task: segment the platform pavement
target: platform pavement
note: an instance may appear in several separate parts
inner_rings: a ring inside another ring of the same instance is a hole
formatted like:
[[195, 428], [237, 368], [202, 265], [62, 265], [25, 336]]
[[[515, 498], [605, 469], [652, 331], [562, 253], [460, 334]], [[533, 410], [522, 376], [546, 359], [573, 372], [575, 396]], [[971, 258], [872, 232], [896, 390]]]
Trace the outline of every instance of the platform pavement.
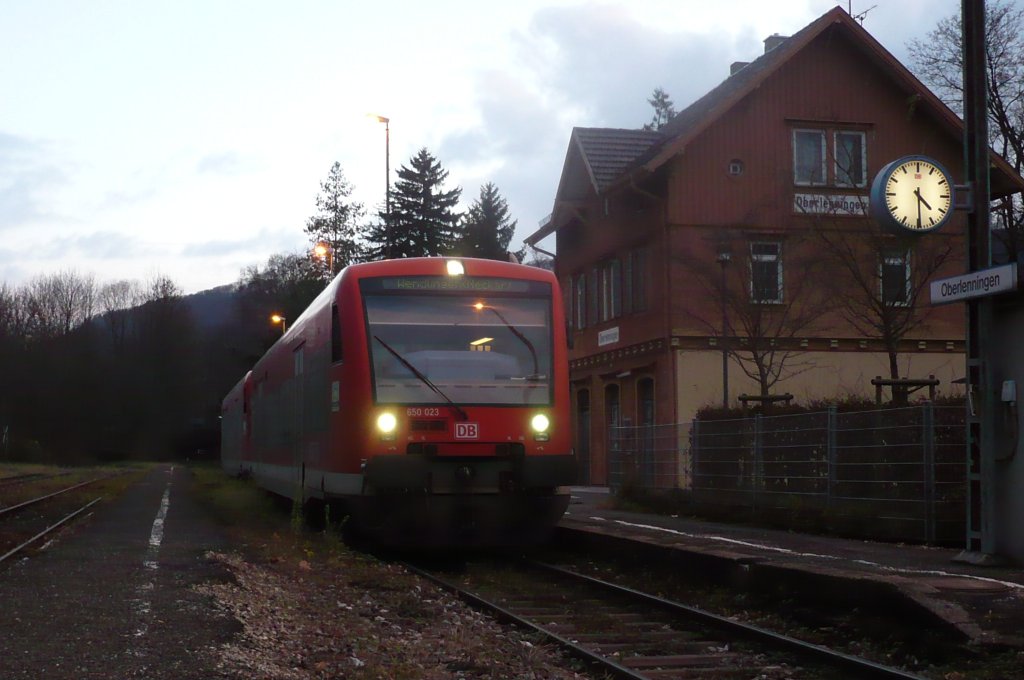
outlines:
[[571, 503], [560, 523], [562, 527], [659, 545], [687, 553], [690, 558], [745, 573], [755, 572], [761, 577], [787, 577], [798, 586], [840, 588], [852, 599], [859, 596], [903, 598], [979, 644], [1004, 644], [1024, 649], [1024, 569], [1014, 566], [982, 566], [957, 561], [960, 549], [850, 539], [615, 509], [614, 499], [607, 487], [571, 487]]

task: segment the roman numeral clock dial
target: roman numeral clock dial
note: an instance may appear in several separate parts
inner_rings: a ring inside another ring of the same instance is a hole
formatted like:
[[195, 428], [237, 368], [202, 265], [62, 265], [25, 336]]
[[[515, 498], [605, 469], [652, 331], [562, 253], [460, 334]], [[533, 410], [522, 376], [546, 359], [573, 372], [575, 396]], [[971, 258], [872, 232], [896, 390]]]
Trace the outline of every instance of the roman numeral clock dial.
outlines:
[[872, 214], [888, 229], [904, 235], [908, 233], [919, 234], [937, 230], [944, 225], [952, 213], [954, 188], [949, 173], [934, 160], [920, 156], [911, 156], [899, 159], [885, 166], [876, 177], [872, 185], [870, 200]]

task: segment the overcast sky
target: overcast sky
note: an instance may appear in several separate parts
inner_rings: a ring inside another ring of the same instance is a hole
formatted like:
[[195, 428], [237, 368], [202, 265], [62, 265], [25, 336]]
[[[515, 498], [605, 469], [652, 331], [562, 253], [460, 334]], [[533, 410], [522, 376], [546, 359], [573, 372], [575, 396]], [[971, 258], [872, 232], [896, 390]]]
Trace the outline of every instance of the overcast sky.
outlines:
[[[516, 0], [358, 1], [44, 1], [0, 0], [0, 280], [16, 286], [35, 276], [70, 269], [104, 281], [168, 276], [189, 293], [236, 281], [243, 266], [263, 264], [272, 253], [301, 251], [309, 245], [302, 229], [332, 163], [338, 161], [355, 189], [353, 198], [376, 210], [385, 197], [385, 129], [366, 114], [389, 116], [391, 178], [423, 146], [450, 172], [448, 187], [462, 186], [464, 206], [477, 197], [482, 183], [494, 181], [518, 223], [514, 248], [549, 214], [573, 126], [638, 128], [652, 118], [648, 99], [656, 86], [667, 90], [679, 111], [727, 77], [730, 62], [756, 59], [768, 34], [792, 34], [839, 3], [825, 0], [626, 0], [607, 2]], [[924, 37], [939, 19], [959, 12], [959, 0], [856, 0], [853, 14], [869, 9], [863, 26], [905, 64], [907, 41]]]

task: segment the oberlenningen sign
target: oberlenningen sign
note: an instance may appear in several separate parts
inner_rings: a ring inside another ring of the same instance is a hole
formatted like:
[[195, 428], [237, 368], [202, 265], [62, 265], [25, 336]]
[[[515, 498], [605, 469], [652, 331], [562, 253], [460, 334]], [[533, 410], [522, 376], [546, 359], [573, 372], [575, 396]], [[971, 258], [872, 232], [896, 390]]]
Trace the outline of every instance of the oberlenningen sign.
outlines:
[[1017, 290], [1017, 263], [1012, 263], [996, 267], [972, 272], [958, 276], [937, 280], [930, 283], [931, 305], [944, 304], [972, 298], [979, 297]]

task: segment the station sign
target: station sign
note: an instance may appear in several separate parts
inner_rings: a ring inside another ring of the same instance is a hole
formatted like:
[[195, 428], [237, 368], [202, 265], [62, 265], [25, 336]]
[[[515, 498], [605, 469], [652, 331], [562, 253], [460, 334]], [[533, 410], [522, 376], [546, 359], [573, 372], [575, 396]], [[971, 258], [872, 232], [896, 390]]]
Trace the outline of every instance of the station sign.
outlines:
[[1009, 264], [930, 282], [931, 305], [937, 305], [1017, 290], [1017, 263]]

